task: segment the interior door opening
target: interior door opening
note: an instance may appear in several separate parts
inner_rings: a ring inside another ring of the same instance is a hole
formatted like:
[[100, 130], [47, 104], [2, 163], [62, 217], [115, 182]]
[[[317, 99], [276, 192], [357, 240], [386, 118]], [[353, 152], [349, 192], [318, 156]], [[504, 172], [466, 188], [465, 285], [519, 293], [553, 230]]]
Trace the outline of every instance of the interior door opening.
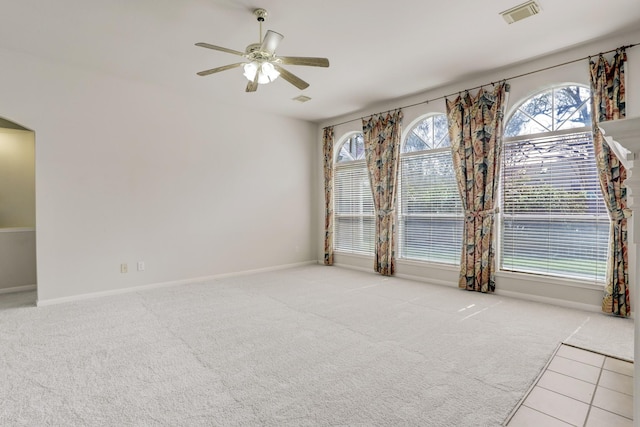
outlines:
[[35, 184], [35, 132], [14, 122], [0, 118], [0, 297], [17, 292], [32, 292], [34, 304], [36, 300], [37, 284], [36, 241]]

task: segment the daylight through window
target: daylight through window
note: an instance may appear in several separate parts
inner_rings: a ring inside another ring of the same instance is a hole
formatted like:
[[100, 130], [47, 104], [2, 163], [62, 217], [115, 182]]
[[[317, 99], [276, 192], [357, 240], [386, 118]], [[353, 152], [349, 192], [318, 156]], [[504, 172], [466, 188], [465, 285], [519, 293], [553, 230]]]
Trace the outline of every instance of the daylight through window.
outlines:
[[590, 90], [584, 87], [574, 85], [549, 89], [526, 100], [511, 117], [506, 126], [503, 156], [501, 188], [502, 207], [501, 212], [501, 266], [503, 270], [542, 274], [600, 282], [604, 281], [610, 221], [601, 195], [595, 162], [591, 131]]
[[334, 214], [334, 250], [350, 253], [374, 254], [375, 223], [373, 202], [365, 158], [364, 139], [362, 133], [356, 133], [347, 137], [342, 144], [338, 144], [338, 152], [336, 160], [334, 176], [334, 193], [335, 197]]
[[446, 115], [442, 114], [430, 116], [419, 122], [409, 131], [402, 147], [401, 158], [399, 205], [400, 254], [401, 258], [453, 264], [459, 263], [460, 255], [463, 223], [461, 202], [454, 175]]

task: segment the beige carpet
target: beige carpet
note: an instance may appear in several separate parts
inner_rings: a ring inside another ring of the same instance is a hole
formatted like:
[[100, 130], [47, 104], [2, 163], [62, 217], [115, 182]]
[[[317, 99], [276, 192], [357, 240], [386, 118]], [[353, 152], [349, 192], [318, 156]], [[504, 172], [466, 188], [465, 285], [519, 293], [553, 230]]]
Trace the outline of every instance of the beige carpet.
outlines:
[[34, 308], [34, 293], [0, 295], [0, 425], [50, 426], [387, 426], [499, 426], [522, 398], [560, 342], [570, 337], [575, 344], [627, 359], [633, 356], [633, 322], [598, 314], [465, 291], [333, 267], [309, 266], [292, 269], [38, 308]]

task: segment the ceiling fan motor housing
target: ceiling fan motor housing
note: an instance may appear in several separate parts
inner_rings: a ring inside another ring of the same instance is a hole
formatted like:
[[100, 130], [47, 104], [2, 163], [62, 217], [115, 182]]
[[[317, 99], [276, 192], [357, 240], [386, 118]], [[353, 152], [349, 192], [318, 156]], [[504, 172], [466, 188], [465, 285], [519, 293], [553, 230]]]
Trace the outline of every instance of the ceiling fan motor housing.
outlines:
[[248, 55], [249, 55], [260, 50], [261, 44], [259, 43], [254, 43], [249, 45], [248, 45], [245, 50], [245, 54]]

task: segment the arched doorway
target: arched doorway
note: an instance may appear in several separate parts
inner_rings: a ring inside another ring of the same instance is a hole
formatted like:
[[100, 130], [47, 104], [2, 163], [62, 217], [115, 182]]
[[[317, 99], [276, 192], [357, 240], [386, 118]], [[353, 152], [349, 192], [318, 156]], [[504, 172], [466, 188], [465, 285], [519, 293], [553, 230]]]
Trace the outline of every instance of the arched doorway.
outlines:
[[0, 297], [17, 292], [33, 292], [33, 299], [35, 303], [35, 292], [37, 287], [36, 250], [35, 178], [35, 132], [12, 121], [0, 118]]

